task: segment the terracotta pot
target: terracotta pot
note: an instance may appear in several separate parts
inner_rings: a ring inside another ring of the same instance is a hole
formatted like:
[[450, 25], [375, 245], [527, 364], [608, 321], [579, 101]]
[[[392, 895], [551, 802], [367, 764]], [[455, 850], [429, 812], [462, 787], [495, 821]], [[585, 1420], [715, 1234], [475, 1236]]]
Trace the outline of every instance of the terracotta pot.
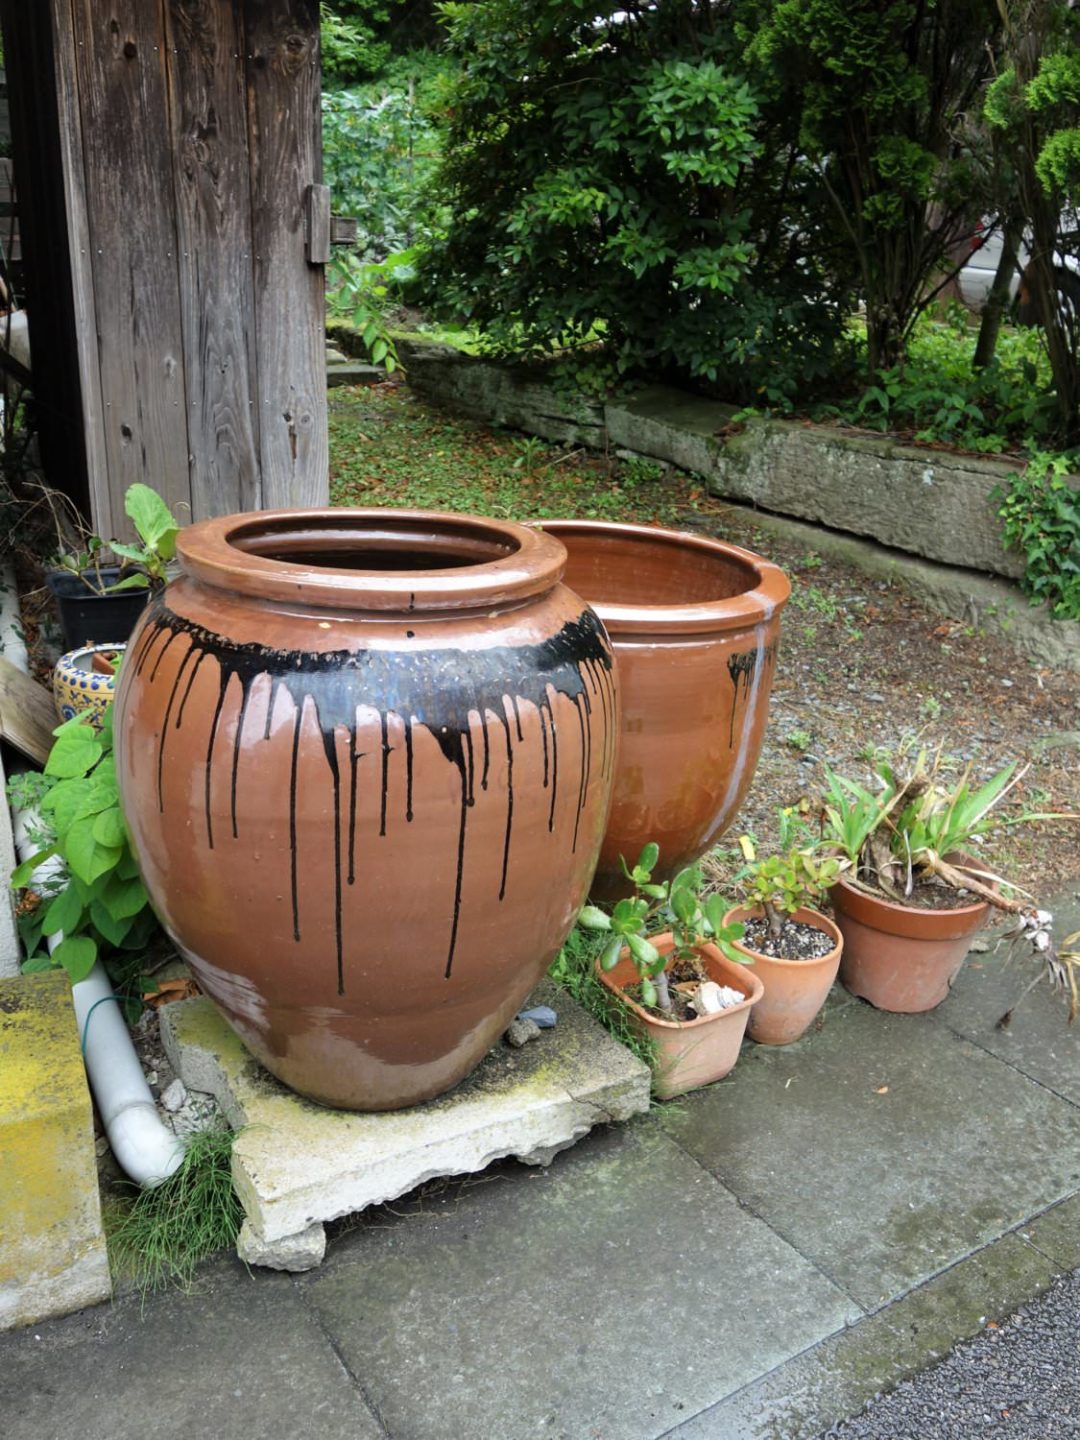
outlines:
[[912, 1014], [932, 1009], [944, 1000], [965, 958], [973, 936], [985, 925], [990, 906], [982, 901], [943, 911], [905, 906], [864, 893], [842, 880], [829, 892], [837, 922], [845, 942], [839, 977], [848, 990], [884, 1010]]
[[560, 542], [528, 527], [470, 517], [389, 510], [308, 510], [234, 516], [193, 525], [178, 538], [183, 575], [152, 603], [132, 638], [116, 701], [116, 750], [123, 805], [150, 898], [200, 983], [258, 1059], [286, 1084], [326, 1104], [364, 1110], [399, 1109], [443, 1092], [461, 1080], [492, 1046], [556, 954], [588, 892], [607, 816], [619, 717], [611, 651], [595, 614], [561, 582], [565, 558]]
[[730, 825], [751, 783], [764, 735], [776, 658], [781, 612], [791, 590], [780, 568], [743, 549], [704, 537], [649, 527], [562, 520], [544, 523], [544, 530], [561, 538], [569, 553], [567, 582], [590, 602], [602, 619], [615, 647], [623, 712], [613, 805], [593, 892], [601, 900], [628, 893], [618, 857], [633, 863], [645, 843], [655, 841], [661, 850], [657, 876], [664, 879], [699, 858]]
[[53, 691], [56, 708], [61, 721], [66, 722], [78, 714], [86, 714], [90, 723], [96, 730], [100, 730], [107, 710], [113, 700], [119, 677], [111, 666], [102, 669], [95, 665], [95, 655], [114, 656], [125, 649], [124, 644], [98, 644], [67, 652], [56, 662], [53, 672]]
[[[653, 1089], [657, 1096], [665, 1099], [722, 1079], [737, 1062], [751, 1007], [760, 1001], [764, 986], [751, 969], [727, 960], [715, 946], [706, 944], [696, 948], [709, 977], [721, 985], [733, 987], [746, 995], [744, 1002], [718, 1013], [683, 1022], [668, 1021], [650, 1014], [626, 994], [626, 988], [638, 982], [638, 974], [627, 949], [611, 972], [602, 970], [597, 961], [596, 976], [624, 1009], [629, 1022], [655, 1044], [656, 1060]], [[675, 943], [671, 932], [649, 937], [661, 954], [669, 955]]]
[[[837, 974], [844, 942], [838, 926], [818, 911], [803, 906], [791, 918], [825, 932], [834, 942], [832, 949], [823, 957], [806, 960], [788, 960], [764, 955], [742, 942], [734, 942], [736, 949], [754, 958], [753, 971], [763, 983], [765, 993], [751, 1013], [748, 1029], [751, 1038], [759, 1044], [785, 1045], [801, 1038], [824, 1004]], [[724, 917], [724, 924], [756, 918], [763, 912], [749, 907], [733, 907]]]

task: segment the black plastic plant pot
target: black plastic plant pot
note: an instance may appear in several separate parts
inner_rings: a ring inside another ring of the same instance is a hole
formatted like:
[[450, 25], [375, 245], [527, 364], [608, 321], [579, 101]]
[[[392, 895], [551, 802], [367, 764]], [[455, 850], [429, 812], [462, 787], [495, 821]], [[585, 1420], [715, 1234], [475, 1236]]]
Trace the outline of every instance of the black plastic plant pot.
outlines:
[[[91, 644], [121, 644], [127, 641], [149, 597], [149, 588], [136, 588], [101, 594], [89, 587], [79, 576], [67, 571], [58, 571], [47, 574], [47, 583], [56, 599], [67, 651]], [[121, 574], [119, 566], [102, 566], [100, 572], [102, 585], [114, 584]]]

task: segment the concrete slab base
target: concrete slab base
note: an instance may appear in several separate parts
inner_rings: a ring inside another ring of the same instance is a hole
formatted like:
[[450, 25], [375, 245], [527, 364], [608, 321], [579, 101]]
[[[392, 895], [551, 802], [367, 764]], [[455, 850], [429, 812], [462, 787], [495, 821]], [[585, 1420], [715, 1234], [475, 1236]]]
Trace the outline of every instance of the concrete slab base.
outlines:
[[558, 1025], [521, 1049], [497, 1046], [470, 1077], [449, 1094], [410, 1110], [367, 1115], [328, 1109], [286, 1090], [252, 1058], [205, 997], [175, 1004], [162, 1010], [162, 1038], [170, 1060], [187, 1088], [213, 1093], [239, 1135], [233, 1153], [233, 1177], [247, 1216], [241, 1247], [248, 1262], [298, 1270], [318, 1263], [323, 1222], [393, 1199], [434, 1178], [477, 1172], [505, 1156], [542, 1166], [598, 1124], [625, 1120], [649, 1108], [650, 1071], [615, 1041], [561, 990], [544, 981], [529, 1003], [551, 1005], [558, 1013]]
[[100, 1207], [91, 1107], [67, 975], [61, 971], [0, 981], [0, 1331], [95, 1304], [111, 1296], [111, 1284]]

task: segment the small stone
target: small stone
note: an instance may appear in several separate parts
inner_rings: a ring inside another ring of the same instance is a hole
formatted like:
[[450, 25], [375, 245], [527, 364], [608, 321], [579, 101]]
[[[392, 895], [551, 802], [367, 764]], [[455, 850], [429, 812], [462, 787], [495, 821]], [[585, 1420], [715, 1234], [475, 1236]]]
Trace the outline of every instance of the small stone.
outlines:
[[505, 1033], [504, 1039], [512, 1048], [520, 1048], [529, 1042], [538, 1038], [541, 1033], [540, 1027], [532, 1020], [517, 1018], [511, 1024]]
[[171, 1113], [175, 1113], [182, 1109], [187, 1100], [187, 1091], [182, 1081], [177, 1078], [164, 1090], [160, 1097], [160, 1104]]
[[256, 1234], [246, 1218], [238, 1235], [236, 1249], [238, 1258], [246, 1264], [298, 1273], [315, 1268], [321, 1263], [325, 1255], [326, 1241], [325, 1229], [322, 1223], [313, 1224], [303, 1231], [268, 1242]]

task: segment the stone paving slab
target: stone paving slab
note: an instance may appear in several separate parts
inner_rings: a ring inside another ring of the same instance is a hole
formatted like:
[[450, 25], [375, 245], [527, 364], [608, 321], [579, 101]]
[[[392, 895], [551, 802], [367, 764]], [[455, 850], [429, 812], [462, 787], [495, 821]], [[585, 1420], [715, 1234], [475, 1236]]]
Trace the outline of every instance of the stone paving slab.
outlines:
[[[1006, 946], [1000, 945], [993, 952], [969, 955], [946, 1001], [933, 1013], [935, 1018], [1046, 1087], [1080, 1105], [1080, 1020], [1068, 1025], [1066, 1000], [1041, 981], [1017, 1006], [1017, 1001], [1036, 972], [1030, 962], [1005, 963]], [[1059, 938], [1080, 927], [1080, 905], [1075, 902], [1051, 907], [1057, 921], [1055, 931]], [[1001, 1015], [1015, 1006], [1013, 1017], [1007, 1029], [996, 1026]]]
[[1050, 1286], [1054, 1270], [1045, 1257], [1014, 1233], [954, 1266], [862, 1322], [818, 1344], [670, 1433], [668, 1440], [813, 1440], [839, 1419], [858, 1413], [874, 1396], [943, 1357], [959, 1341], [980, 1332], [988, 1320], [1000, 1320]]
[[508, 1166], [504, 1175], [425, 1204], [420, 1212], [357, 1231], [336, 1242], [324, 1267], [298, 1281], [350, 1368], [363, 1373], [372, 1400], [394, 1440], [521, 1440], [540, 1435], [555, 1440], [656, 1440], [673, 1426], [855, 1318], [858, 1310], [809, 1263], [739, 1205], [730, 1194], [647, 1121], [592, 1136], [546, 1171], [526, 1176]]
[[1048, 1210], [1031, 1222], [1024, 1225], [1020, 1233], [1028, 1241], [1050, 1259], [1057, 1270], [1063, 1273], [1080, 1269], [1080, 1195], [1075, 1195]]
[[0, 1355], [0, 1430], [5, 1440], [269, 1440], [380, 1440], [385, 1434], [289, 1278], [261, 1274], [256, 1282], [233, 1260], [202, 1269], [195, 1293], [174, 1292], [151, 1297], [143, 1307], [137, 1297], [6, 1337]]
[[934, 1017], [888, 1015], [862, 1002], [833, 1009], [819, 1033], [789, 1049], [748, 1048], [728, 1080], [692, 1097], [669, 1123], [669, 1133], [748, 1206], [868, 1310], [877, 1309], [1080, 1187], [1080, 1109], [949, 1030]]
[[170, 1060], [187, 1087], [215, 1094], [234, 1128], [242, 1129], [233, 1151], [233, 1176], [248, 1219], [243, 1249], [246, 1259], [304, 1269], [292, 1253], [280, 1263], [274, 1242], [306, 1236], [311, 1264], [322, 1258], [320, 1223], [395, 1198], [435, 1177], [480, 1171], [496, 1159], [508, 1156], [543, 1165], [598, 1124], [624, 1120], [649, 1108], [649, 1069], [612, 1038], [562, 990], [545, 980], [534, 993], [529, 1004], [553, 1006], [559, 1023], [519, 1050], [499, 1044], [468, 1079], [445, 1096], [411, 1109], [379, 1114], [358, 1114], [317, 1105], [284, 1088], [255, 1061], [205, 997], [177, 1003], [162, 1009], [162, 1038]]

